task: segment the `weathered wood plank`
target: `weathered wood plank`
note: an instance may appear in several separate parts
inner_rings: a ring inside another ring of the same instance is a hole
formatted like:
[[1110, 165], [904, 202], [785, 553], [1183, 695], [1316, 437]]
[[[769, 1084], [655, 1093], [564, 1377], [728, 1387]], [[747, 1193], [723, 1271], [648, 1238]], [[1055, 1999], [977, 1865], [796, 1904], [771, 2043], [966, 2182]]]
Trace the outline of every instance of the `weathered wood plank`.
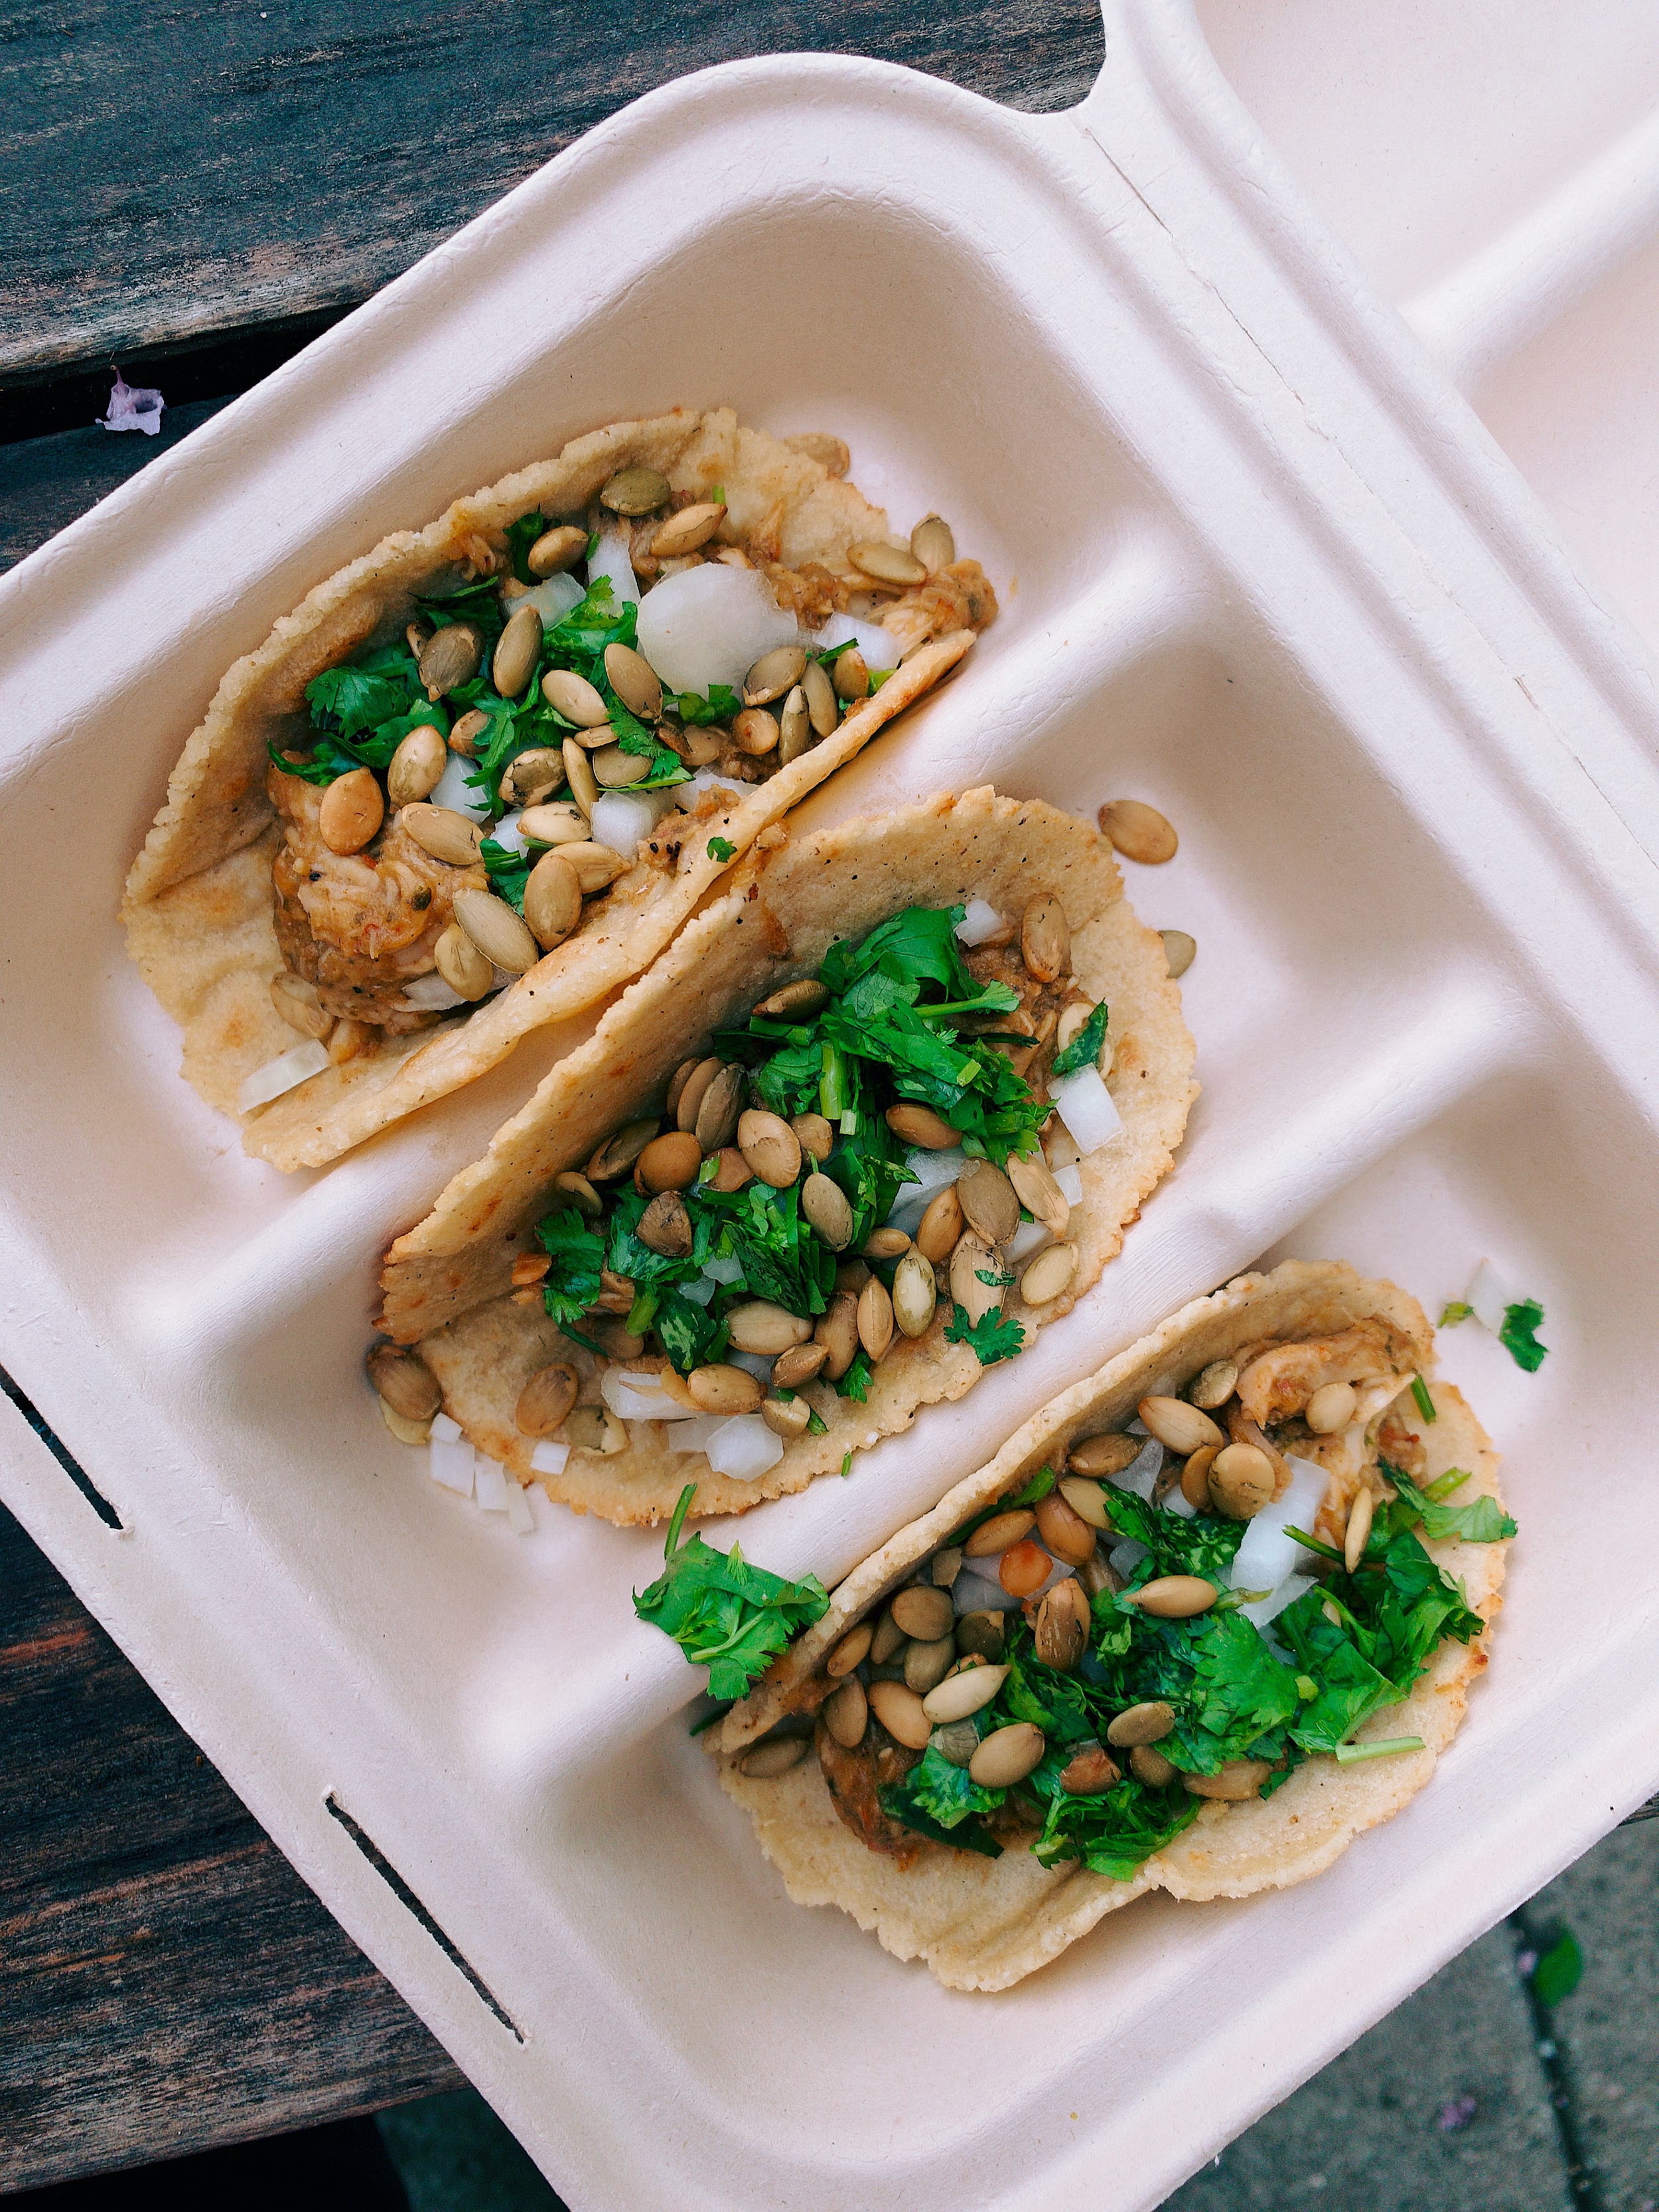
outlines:
[[1097, 0], [965, 0], [951, 9], [896, 9], [887, 0], [846, 0], [821, 8], [750, 0], [579, 5], [576, 0], [348, 0], [227, 9], [210, 0], [155, 0], [139, 12], [117, 0], [8, 1], [0, 9], [9, 155], [0, 179], [0, 376], [15, 377], [361, 300], [604, 117], [653, 88], [720, 60], [804, 49], [860, 52], [925, 70], [1017, 106], [1056, 109], [1080, 99], [1100, 64], [1102, 41]]
[[0, 1510], [0, 2189], [15, 2188], [297, 2127], [455, 2086], [459, 2078], [445, 2053], [335, 1923], [8, 1514]]

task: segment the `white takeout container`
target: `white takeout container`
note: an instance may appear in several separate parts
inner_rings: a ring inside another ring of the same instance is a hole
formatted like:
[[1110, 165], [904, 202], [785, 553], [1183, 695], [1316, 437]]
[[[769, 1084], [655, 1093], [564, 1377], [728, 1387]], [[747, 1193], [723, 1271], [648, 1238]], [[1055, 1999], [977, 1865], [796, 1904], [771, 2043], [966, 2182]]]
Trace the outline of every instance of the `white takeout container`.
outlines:
[[[441, 2037], [576, 2209], [1144, 2208], [1612, 1824], [1659, 1776], [1658, 1504], [1645, 1473], [1659, 1071], [1659, 784], [1652, 659], [1577, 580], [1532, 496], [1263, 151], [1176, 0], [1108, 0], [1106, 70], [1079, 110], [1031, 118], [872, 62], [803, 57], [734, 65], [671, 86], [598, 130], [0, 583], [0, 1358], [87, 1471], [89, 1497], [8, 1407], [0, 1409], [0, 1492], [349, 1931]], [[114, 906], [178, 750], [226, 665], [337, 563], [583, 428], [625, 414], [724, 401], [776, 431], [833, 428], [900, 528], [937, 505], [994, 575], [1005, 610], [957, 680], [802, 809], [802, 826], [987, 779], [1085, 811], [1122, 794], [1162, 807], [1182, 836], [1172, 865], [1126, 872], [1138, 912], [1199, 940], [1184, 993], [1205, 1088], [1178, 1164], [1094, 1292], [1024, 1356], [832, 1480], [711, 1533], [775, 1569], [837, 1576], [988, 1454], [1027, 1413], [1183, 1302], [1260, 1258], [1339, 1256], [1401, 1280], [1436, 1311], [1485, 1255], [1546, 1305], [1551, 1358], [1530, 1378], [1470, 1325], [1443, 1338], [1443, 1362], [1500, 1442], [1520, 1527], [1492, 1669], [1432, 1786], [1315, 1883], [1240, 1905], [1141, 1902], [1005, 1996], [950, 1995], [834, 1913], [793, 1907], [684, 1724], [702, 1676], [630, 1611], [660, 1543], [538, 1504], [531, 1538], [439, 1489], [383, 1429], [360, 1371], [377, 1253], [514, 1109], [567, 1033], [324, 1172], [285, 1178], [252, 1160], [176, 1074], [179, 1040], [124, 957]]]

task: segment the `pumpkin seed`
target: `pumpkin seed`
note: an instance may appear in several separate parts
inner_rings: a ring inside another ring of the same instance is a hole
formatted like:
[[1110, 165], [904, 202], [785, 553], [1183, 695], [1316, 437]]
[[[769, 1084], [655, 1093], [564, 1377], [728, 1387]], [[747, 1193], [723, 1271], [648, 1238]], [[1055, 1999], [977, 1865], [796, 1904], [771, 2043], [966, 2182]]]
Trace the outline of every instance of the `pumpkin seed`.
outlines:
[[904, 1633], [893, 1620], [890, 1607], [884, 1611], [875, 1627], [868, 1656], [873, 1666], [890, 1663], [902, 1649], [906, 1640]]
[[763, 757], [777, 748], [781, 735], [777, 718], [763, 708], [746, 707], [734, 717], [732, 725], [732, 738], [741, 751], [752, 757]]
[[1008, 1176], [988, 1158], [975, 1158], [957, 1179], [956, 1188], [965, 1223], [989, 1244], [1000, 1245], [1013, 1236], [1020, 1223], [1020, 1201]]
[[932, 1585], [917, 1585], [900, 1590], [890, 1601], [891, 1618], [908, 1637], [931, 1643], [950, 1634], [953, 1620], [952, 1602], [949, 1593]]
[[447, 741], [448, 751], [466, 758], [476, 757], [477, 739], [489, 729], [489, 716], [480, 709], [471, 709], [458, 718], [452, 726]]
[[604, 1202], [586, 1176], [574, 1170], [562, 1170], [554, 1177], [554, 1188], [564, 1200], [589, 1219], [597, 1218], [604, 1211]]
[[961, 1143], [960, 1133], [934, 1111], [919, 1104], [906, 1102], [886, 1109], [884, 1117], [888, 1126], [902, 1142], [925, 1150], [951, 1150]]
[[1090, 1017], [1095, 1009], [1091, 1002], [1084, 1000], [1073, 1002], [1060, 1011], [1054, 1034], [1054, 1046], [1057, 1052], [1063, 1052], [1071, 1045], [1086, 1025]]
[[387, 794], [395, 807], [425, 799], [441, 779], [447, 763], [448, 750], [442, 734], [432, 725], [424, 725], [407, 733], [396, 749], [387, 769]]
[[1176, 1575], [1158, 1577], [1146, 1583], [1139, 1590], [1124, 1592], [1123, 1602], [1137, 1606], [1151, 1616], [1164, 1619], [1182, 1619], [1194, 1617], [1214, 1606], [1219, 1593], [1215, 1585], [1205, 1578], [1191, 1576]]
[[605, 649], [604, 665], [613, 690], [629, 710], [644, 720], [653, 723], [661, 718], [663, 705], [662, 685], [647, 662], [639, 653], [618, 642], [613, 642]]
[[730, 1146], [736, 1133], [746, 1087], [745, 1072], [737, 1064], [724, 1064], [703, 1091], [696, 1110], [694, 1127], [699, 1146], [705, 1156]]
[[907, 1233], [896, 1228], [884, 1227], [872, 1231], [862, 1249], [861, 1257], [872, 1261], [896, 1261], [911, 1249], [911, 1241]]
[[[736, 1133], [738, 1147], [756, 1177], [775, 1188], [788, 1188], [797, 1182], [802, 1167], [800, 1142], [786, 1120], [765, 1109], [750, 1108], [739, 1115]], [[850, 1207], [847, 1217], [850, 1237]]]
[[671, 1086], [669, 1111], [680, 1132], [695, 1132], [697, 1111], [709, 1084], [720, 1072], [722, 1065], [718, 1057], [711, 1056], [687, 1064], [683, 1080], [677, 1077], [678, 1090]]
[[1188, 1455], [1181, 1471], [1180, 1487], [1183, 1497], [1196, 1511], [1212, 1510], [1213, 1504], [1209, 1486], [1209, 1471], [1218, 1454], [1217, 1448], [1206, 1446]]
[[964, 1224], [960, 1200], [954, 1182], [938, 1192], [923, 1212], [915, 1239], [916, 1250], [925, 1261], [937, 1265], [947, 1260], [963, 1233]]
[[599, 495], [600, 504], [614, 514], [632, 518], [646, 515], [666, 505], [672, 495], [667, 479], [657, 471], [641, 465], [623, 470], [611, 478]]
[[799, 684], [807, 665], [808, 656], [805, 647], [798, 644], [776, 647], [762, 656], [749, 670], [741, 689], [744, 704], [751, 708], [767, 705], [784, 696]]
[[1069, 1450], [1066, 1462], [1069, 1473], [1084, 1477], [1105, 1477], [1116, 1474], [1132, 1463], [1143, 1447], [1144, 1439], [1115, 1431], [1075, 1439]]
[[1146, 1701], [1134, 1705], [1118, 1714], [1108, 1726], [1106, 1741], [1113, 1747], [1126, 1748], [1158, 1742], [1171, 1733], [1176, 1719], [1172, 1706], [1164, 1701]]
[[[820, 1172], [809, 1175], [801, 1190], [800, 1208], [814, 1231], [832, 1251], [842, 1251], [851, 1241], [854, 1219], [851, 1205], [839, 1184]], [[745, 1150], [745, 1159], [751, 1157]]]
[[726, 516], [726, 507], [722, 501], [701, 501], [684, 507], [659, 526], [650, 541], [650, 554], [658, 559], [678, 558], [702, 548], [714, 537]]
[[1080, 1520], [1093, 1530], [1110, 1532], [1112, 1527], [1103, 1491], [1099, 1483], [1075, 1476], [1062, 1477], [1057, 1490]]
[[315, 985], [284, 969], [272, 978], [270, 988], [273, 1006], [284, 1022], [295, 1030], [320, 1041], [327, 1038], [336, 1018], [321, 1007]]
[[1000, 1659], [1006, 1643], [1006, 1613], [1000, 1610], [985, 1610], [963, 1614], [957, 1622], [956, 1633], [958, 1647], [964, 1656], [981, 1656], [993, 1663]]
[[869, 1706], [882, 1726], [903, 1747], [918, 1751], [926, 1749], [932, 1730], [920, 1696], [902, 1681], [882, 1680], [872, 1684], [866, 1694]]
[[1103, 804], [1098, 813], [1099, 828], [1117, 852], [1139, 864], [1155, 865], [1166, 862], [1175, 855], [1178, 843], [1176, 831], [1165, 817], [1152, 806], [1129, 799]]
[[481, 836], [479, 826], [470, 817], [456, 811], [423, 803], [405, 805], [399, 817], [399, 824], [422, 850], [433, 858], [459, 868], [477, 863]]
[[862, 1741], [867, 1728], [868, 1702], [864, 1686], [855, 1679], [846, 1681], [825, 1701], [823, 1711], [825, 1725], [833, 1740], [844, 1749], [854, 1749]]
[[492, 657], [491, 671], [495, 690], [503, 699], [516, 699], [527, 690], [542, 648], [544, 629], [539, 611], [534, 605], [524, 605], [511, 615], [502, 631]]
[[[1002, 1307], [1006, 1287], [1000, 1279], [1006, 1272], [1000, 1255], [974, 1232], [968, 1230], [958, 1241], [950, 1260], [949, 1278], [952, 1300], [964, 1309], [971, 1326]], [[994, 1279], [989, 1283], [981, 1279], [988, 1274]]]
[[541, 957], [540, 949], [532, 931], [507, 902], [495, 893], [468, 887], [457, 891], [454, 901], [455, 917], [471, 940], [495, 967], [514, 976], [526, 973]]
[[540, 1368], [529, 1379], [520, 1394], [515, 1408], [515, 1425], [521, 1433], [534, 1437], [547, 1437], [563, 1425], [574, 1406], [580, 1382], [574, 1366], [557, 1361]]
[[434, 947], [434, 965], [443, 981], [463, 998], [477, 1003], [495, 988], [494, 965], [457, 922], [452, 922], [441, 933]]
[[1344, 1561], [1346, 1571], [1350, 1575], [1356, 1573], [1364, 1557], [1374, 1516], [1375, 1502], [1370, 1489], [1362, 1487], [1356, 1494], [1350, 1510], [1344, 1538]]
[[872, 1364], [879, 1362], [890, 1346], [894, 1333], [895, 1321], [890, 1296], [878, 1278], [872, 1277], [859, 1294], [857, 1310], [858, 1334], [861, 1345]]
[[610, 710], [599, 690], [584, 677], [570, 670], [549, 670], [543, 677], [541, 688], [544, 700], [567, 720], [585, 730], [608, 727], [610, 721]]
[[1168, 972], [1171, 980], [1177, 980], [1184, 975], [1193, 963], [1197, 950], [1195, 939], [1187, 933], [1177, 930], [1164, 930], [1159, 933], [1165, 951]]
[[800, 1145], [804, 1156], [819, 1163], [827, 1159], [833, 1149], [834, 1132], [829, 1121], [822, 1115], [808, 1112], [792, 1116], [789, 1123]]
[[429, 1420], [411, 1421], [400, 1415], [383, 1398], [377, 1401], [384, 1424], [397, 1440], [408, 1445], [417, 1446], [429, 1442], [431, 1424]]
[[935, 1641], [913, 1640], [906, 1650], [903, 1662], [903, 1678], [906, 1685], [925, 1698], [945, 1676], [956, 1660], [954, 1637], [948, 1633]]
[[1073, 1505], [1058, 1487], [1040, 1501], [1036, 1510], [1037, 1534], [1047, 1547], [1058, 1559], [1071, 1566], [1080, 1565], [1094, 1556], [1096, 1528], [1074, 1510]]
[[933, 1724], [946, 1726], [963, 1721], [994, 1701], [1006, 1679], [1010, 1669], [1006, 1666], [993, 1664], [964, 1668], [945, 1678], [923, 1699], [924, 1714]]
[[631, 1170], [647, 1143], [659, 1133], [659, 1122], [654, 1118], [641, 1118], [623, 1127], [598, 1148], [588, 1163], [586, 1172], [591, 1182], [615, 1180]]
[[761, 1382], [746, 1370], [729, 1364], [717, 1363], [692, 1370], [685, 1380], [692, 1398], [702, 1411], [714, 1413], [738, 1414], [757, 1411], [765, 1395]]
[[629, 870], [629, 862], [611, 847], [590, 842], [567, 843], [559, 848], [559, 857], [574, 870], [584, 896], [604, 889]]
[[935, 1728], [929, 1744], [948, 1763], [959, 1768], [967, 1766], [977, 1745], [979, 1733], [969, 1720], [947, 1723]]
[[787, 447], [822, 466], [829, 476], [835, 478], [844, 477], [850, 464], [850, 453], [845, 441], [831, 434], [808, 432], [786, 437], [782, 441]]
[[655, 1137], [641, 1151], [635, 1166], [636, 1179], [647, 1192], [653, 1194], [670, 1190], [683, 1190], [696, 1183], [702, 1157], [694, 1135], [677, 1130]]
[[368, 844], [381, 826], [386, 809], [379, 781], [368, 768], [357, 768], [333, 780], [324, 791], [319, 809], [318, 829], [324, 842], [331, 852], [343, 856], [357, 853]]
[[1223, 1515], [1234, 1520], [1249, 1521], [1275, 1497], [1276, 1472], [1267, 1454], [1249, 1443], [1231, 1443], [1217, 1452], [1206, 1473], [1212, 1505]]
[[826, 1358], [822, 1370], [826, 1379], [834, 1383], [846, 1373], [860, 1347], [856, 1298], [849, 1293], [837, 1292], [813, 1328], [814, 1339], [826, 1348]]
[[964, 1555], [961, 1547], [947, 1547], [934, 1555], [930, 1571], [933, 1583], [940, 1588], [952, 1589], [962, 1567]]
[[617, 744], [606, 746], [592, 752], [590, 757], [596, 783], [602, 790], [626, 788], [644, 780], [651, 774], [652, 762], [649, 757], [627, 752]]
[[780, 1354], [775, 1361], [772, 1377], [774, 1389], [799, 1390], [816, 1376], [825, 1364], [828, 1356], [826, 1347], [815, 1340], [795, 1345]]
[[477, 672], [482, 661], [483, 644], [481, 631], [470, 622], [454, 622], [436, 631], [423, 647], [418, 658], [418, 678], [430, 701], [435, 701], [471, 680]]
[[1221, 1446], [1226, 1440], [1222, 1431], [1206, 1413], [1177, 1398], [1149, 1395], [1137, 1407], [1138, 1416], [1152, 1436], [1170, 1450], [1183, 1457], [1206, 1445]]
[[342, 1065], [371, 1048], [376, 1039], [376, 1031], [371, 1024], [351, 1018], [343, 1018], [335, 1023], [326, 1045], [327, 1056], [331, 1064]]
[[869, 695], [869, 672], [867, 664], [860, 650], [855, 645], [838, 654], [833, 665], [831, 680], [835, 692], [840, 699], [850, 702], [860, 701]]
[[787, 766], [811, 746], [813, 734], [804, 690], [798, 684], [788, 692], [780, 720], [779, 763]]
[[728, 1194], [742, 1188], [753, 1179], [751, 1171], [735, 1146], [721, 1147], [716, 1154], [716, 1171], [708, 1186], [717, 1194]]
[[953, 564], [956, 556], [953, 532], [948, 525], [937, 514], [932, 513], [913, 528], [910, 538], [910, 551], [930, 576]]
[[761, 1406], [761, 1416], [770, 1430], [786, 1442], [793, 1441], [806, 1433], [811, 1417], [811, 1409], [804, 1399], [768, 1397]]
[[586, 750], [572, 737], [562, 741], [562, 755], [572, 800], [584, 815], [590, 818], [599, 795], [599, 788]]
[[925, 1335], [933, 1319], [937, 1301], [937, 1286], [933, 1267], [915, 1250], [901, 1258], [894, 1279], [891, 1296], [894, 1321], [905, 1337], [914, 1340]]
[[532, 575], [541, 580], [565, 571], [585, 555], [589, 532], [577, 526], [560, 525], [545, 531], [531, 546], [525, 561]]
[[1066, 1794], [1075, 1796], [1101, 1795], [1120, 1779], [1120, 1769], [1103, 1747], [1097, 1744], [1079, 1747], [1060, 1776], [1060, 1787]]
[[1035, 1513], [1028, 1508], [1012, 1508], [996, 1515], [981, 1524], [966, 1540], [963, 1547], [965, 1558], [971, 1559], [999, 1557], [1017, 1542], [1023, 1540], [1035, 1526]]
[[806, 1738], [799, 1736], [775, 1737], [747, 1752], [739, 1761], [741, 1773], [747, 1778], [775, 1778], [790, 1771], [805, 1758], [809, 1746]]
[[1085, 1649], [1091, 1619], [1090, 1605], [1076, 1579], [1067, 1577], [1039, 1600], [1033, 1627], [1034, 1649], [1039, 1660], [1063, 1673], [1075, 1668]]
[[[555, 747], [532, 747], [508, 763], [498, 785], [498, 794], [505, 806], [520, 806], [524, 811], [576, 818], [577, 810], [567, 805], [562, 810], [543, 808], [539, 803], [548, 798], [566, 781], [562, 749]], [[577, 817], [568, 836], [586, 836], [586, 827]], [[534, 834], [526, 829], [523, 833], [527, 837]]]
[[1070, 1205], [1040, 1153], [1029, 1156], [1010, 1153], [1006, 1172], [1022, 1206], [1056, 1238], [1063, 1237], [1069, 1222]]
[[549, 951], [560, 943], [576, 927], [581, 917], [581, 887], [575, 871], [556, 849], [544, 854], [532, 868], [526, 882], [524, 895], [524, 918], [538, 945]]
[[1055, 981], [1068, 970], [1071, 955], [1069, 926], [1058, 898], [1045, 892], [1029, 901], [1024, 908], [1021, 926], [1021, 950], [1024, 965], [1035, 979], [1047, 983]]
[[1018, 1722], [996, 1730], [982, 1739], [969, 1764], [969, 1778], [984, 1788], [1010, 1788], [1032, 1773], [1046, 1754], [1047, 1744], [1042, 1731], [1031, 1723]]
[[383, 1343], [371, 1350], [365, 1361], [369, 1379], [380, 1398], [406, 1420], [428, 1420], [440, 1410], [442, 1393], [435, 1377], [417, 1352]]
[[815, 659], [810, 660], [801, 679], [801, 685], [812, 731], [819, 738], [832, 733], [839, 723], [840, 709], [834, 684], [822, 664]]
[[1187, 1395], [1191, 1403], [1205, 1411], [1212, 1411], [1224, 1404], [1232, 1396], [1238, 1380], [1239, 1370], [1236, 1363], [1226, 1358], [1210, 1363], [1204, 1368], [1190, 1387]]
[[1214, 1775], [1184, 1774], [1182, 1778], [1184, 1786], [1190, 1794], [1207, 1799], [1226, 1802], [1243, 1802], [1257, 1796], [1273, 1771], [1269, 1763], [1260, 1760], [1241, 1759], [1228, 1762]]
[[775, 1357], [806, 1342], [813, 1332], [811, 1320], [794, 1315], [783, 1306], [768, 1300], [750, 1300], [730, 1310], [726, 1316], [730, 1340], [737, 1349], [754, 1354]]
[[876, 540], [857, 542], [849, 548], [849, 558], [863, 574], [902, 589], [926, 582], [927, 569], [913, 551]]
[[782, 987], [761, 1001], [754, 1009], [755, 1013], [768, 1019], [805, 1023], [828, 1004], [830, 994], [827, 987], [815, 978], [803, 978]]
[[1035, 1308], [1051, 1303], [1068, 1290], [1076, 1274], [1079, 1255], [1077, 1244], [1060, 1242], [1047, 1248], [1030, 1261], [1020, 1279], [1020, 1295], [1027, 1304]]
[[1178, 1771], [1164, 1755], [1150, 1747], [1138, 1746], [1131, 1750], [1129, 1762], [1131, 1772], [1146, 1785], [1153, 1788], [1167, 1788], [1175, 1779]]
[[866, 1621], [860, 1623], [841, 1638], [828, 1655], [825, 1663], [826, 1671], [832, 1679], [840, 1679], [850, 1674], [868, 1656], [873, 1635], [873, 1625]]
[[648, 1202], [634, 1232], [647, 1249], [665, 1257], [684, 1258], [690, 1255], [693, 1241], [692, 1223], [684, 1199], [678, 1188], [659, 1190]]
[[1345, 1382], [1336, 1382], [1322, 1386], [1311, 1394], [1304, 1414], [1308, 1426], [1316, 1434], [1331, 1434], [1346, 1426], [1354, 1418], [1358, 1402], [1353, 1386]]

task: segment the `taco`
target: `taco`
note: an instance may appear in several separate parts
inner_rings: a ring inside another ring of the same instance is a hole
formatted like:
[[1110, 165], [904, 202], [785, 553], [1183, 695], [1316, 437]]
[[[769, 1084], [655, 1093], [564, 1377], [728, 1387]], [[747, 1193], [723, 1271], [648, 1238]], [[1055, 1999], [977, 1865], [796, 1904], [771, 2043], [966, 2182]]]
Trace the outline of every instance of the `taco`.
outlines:
[[761, 1844], [798, 1903], [839, 1905], [899, 1958], [921, 1957], [947, 1986], [1002, 1989], [1051, 1960], [1106, 1915], [1154, 1888], [1188, 1900], [1244, 1896], [1310, 1879], [1423, 1788], [1461, 1723], [1499, 1599], [1510, 1522], [1498, 1499], [1496, 1452], [1458, 1391], [1432, 1380], [1432, 1331], [1413, 1298], [1340, 1265], [1290, 1262], [1197, 1301], [1033, 1417], [992, 1461], [853, 1572], [720, 1726], [714, 1742], [724, 1788], [751, 1814]]
[[903, 544], [845, 477], [846, 447], [832, 437], [778, 440], [720, 410], [614, 424], [465, 500], [422, 532], [398, 532], [320, 585], [225, 676], [173, 775], [165, 803], [129, 876], [123, 910], [132, 957], [185, 1034], [183, 1073], [210, 1104], [242, 1115], [245, 1149], [285, 1169], [320, 1164], [490, 1068], [532, 1031], [594, 1006], [645, 969], [754, 838], [958, 662], [997, 608], [991, 586], [933, 515]]
[[412, 1438], [439, 1407], [480, 1452], [557, 1498], [619, 1522], [666, 1521], [691, 1476], [704, 1514], [734, 1512], [831, 1471], [937, 1400], [954, 1399], [1093, 1284], [1173, 1157], [1194, 1096], [1193, 1048], [1160, 939], [1130, 912], [1110, 848], [1091, 823], [982, 788], [793, 839], [769, 830], [722, 893], [612, 1008], [418, 1226], [392, 1246], [383, 1275], [385, 1344], [370, 1354], [370, 1376]]

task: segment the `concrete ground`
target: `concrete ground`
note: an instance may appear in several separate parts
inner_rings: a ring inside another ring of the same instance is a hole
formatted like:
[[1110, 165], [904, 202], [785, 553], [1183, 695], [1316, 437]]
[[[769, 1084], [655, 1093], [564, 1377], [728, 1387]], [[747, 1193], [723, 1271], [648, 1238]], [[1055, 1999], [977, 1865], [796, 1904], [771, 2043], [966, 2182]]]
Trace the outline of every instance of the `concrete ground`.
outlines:
[[[1261, 2121], [1166, 2201], [1164, 2212], [1297, 2212], [1304, 2205], [1371, 2212], [1659, 2212], [1659, 1819], [1619, 1830]], [[480, 2098], [463, 2091], [383, 2113], [378, 2126], [416, 2212], [558, 2212], [559, 2201]], [[1565, 1995], [1571, 1954], [1566, 1932], [1582, 1954], [1582, 1978]]]

